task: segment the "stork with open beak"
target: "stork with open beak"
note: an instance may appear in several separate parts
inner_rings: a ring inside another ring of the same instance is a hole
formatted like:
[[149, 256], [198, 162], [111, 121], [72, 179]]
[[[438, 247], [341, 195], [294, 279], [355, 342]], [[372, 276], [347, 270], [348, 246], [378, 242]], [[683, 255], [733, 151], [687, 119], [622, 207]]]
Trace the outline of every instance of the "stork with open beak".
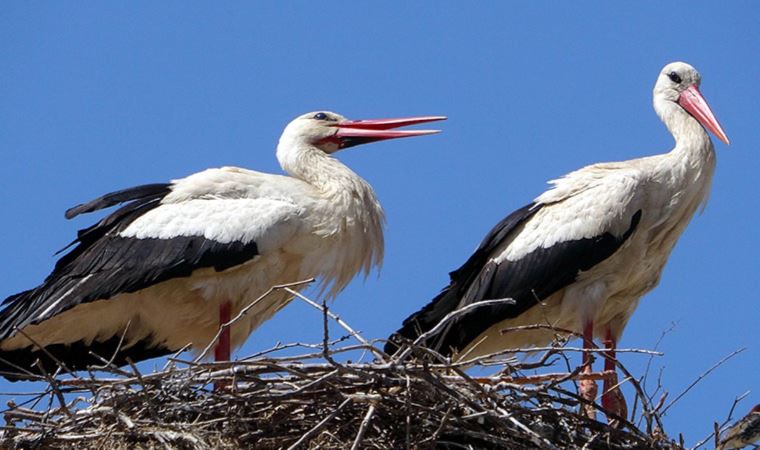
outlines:
[[[38, 287], [8, 297], [0, 314], [0, 373], [8, 378], [29, 378], [43, 371], [54, 373], [59, 360], [72, 371], [103, 362], [90, 354], [94, 353], [118, 365], [172, 353], [189, 346], [198, 352], [211, 343], [222, 325], [273, 286], [316, 277], [329, 297], [337, 295], [357, 273], [381, 264], [383, 256], [383, 212], [371, 186], [332, 155], [339, 150], [369, 142], [437, 133], [430, 130], [394, 130], [400, 127], [445, 119], [438, 116], [352, 121], [332, 112], [314, 112], [301, 115], [286, 126], [277, 147], [277, 159], [289, 176], [269, 174], [233, 167], [210, 169], [167, 183], [145, 185], [114, 192], [67, 210], [67, 218], [121, 204], [119, 208], [95, 224], [78, 232], [70, 251], [60, 258], [51, 274]], [[282, 291], [274, 292], [220, 334], [215, 351], [216, 360], [229, 360], [231, 349], [242, 344], [252, 331], [288, 303], [292, 296]]]
[[[608, 350], [605, 355], [605, 370], [615, 373], [615, 348], [628, 321], [642, 296], [656, 286], [673, 247], [697, 209], [707, 201], [715, 164], [715, 153], [707, 129], [728, 145], [728, 139], [699, 90], [701, 77], [693, 67], [682, 62], [673, 62], [662, 69], [654, 86], [653, 101], [655, 110], [675, 139], [675, 147], [668, 153], [620, 162], [592, 164], [551, 182], [554, 186], [527, 205], [510, 214], [493, 228], [468, 260], [450, 275], [450, 284], [425, 307], [405, 320], [402, 327], [389, 340], [385, 352], [394, 353], [404, 338], [412, 340], [436, 326], [448, 313], [483, 300], [514, 299], [514, 304], [493, 304], [474, 309], [458, 317], [428, 339], [425, 344], [443, 354], [463, 358], [546, 344], [557, 334], [555, 330], [537, 327], [529, 330], [505, 332], [501, 330], [528, 325], [546, 325], [582, 334], [585, 348], [590, 350], [593, 338], [600, 338]], [[608, 411], [624, 418], [627, 409], [615, 376], [605, 378], [602, 405]], [[581, 395], [591, 402], [596, 399], [596, 382], [585, 380], [580, 385]], [[591, 354], [583, 353], [583, 371], [591, 372]]]

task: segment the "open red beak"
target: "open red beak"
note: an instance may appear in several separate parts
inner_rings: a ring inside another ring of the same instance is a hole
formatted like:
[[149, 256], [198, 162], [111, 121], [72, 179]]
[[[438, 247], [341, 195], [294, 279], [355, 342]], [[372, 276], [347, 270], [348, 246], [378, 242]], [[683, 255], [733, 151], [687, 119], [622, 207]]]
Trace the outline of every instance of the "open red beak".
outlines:
[[712, 132], [715, 136], [726, 144], [730, 143], [728, 138], [719, 123], [715, 117], [706, 101], [699, 91], [697, 85], [691, 85], [679, 95], [678, 103], [703, 125], [707, 129]]
[[339, 128], [335, 136], [339, 140], [341, 149], [353, 146], [377, 141], [398, 138], [425, 135], [439, 133], [441, 130], [392, 130], [400, 127], [436, 121], [445, 120], [446, 116], [422, 116], [418, 117], [381, 119], [374, 119], [338, 122], [335, 126]]

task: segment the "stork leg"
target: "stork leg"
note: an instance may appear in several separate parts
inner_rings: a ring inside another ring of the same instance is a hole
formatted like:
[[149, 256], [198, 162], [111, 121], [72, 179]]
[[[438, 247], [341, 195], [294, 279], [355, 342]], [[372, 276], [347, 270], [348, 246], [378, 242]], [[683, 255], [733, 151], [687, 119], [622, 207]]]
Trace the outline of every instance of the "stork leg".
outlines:
[[[230, 343], [230, 328], [228, 327], [222, 330], [215, 348], [215, 361], [229, 361], [231, 356]], [[230, 302], [224, 302], [220, 305], [219, 314], [219, 323], [220, 327], [230, 321], [231, 311], [231, 306]]]
[[[590, 402], [594, 402], [597, 396], [598, 388], [596, 381], [589, 379], [582, 379], [579, 383], [579, 395]], [[583, 335], [583, 349], [593, 349], [593, 322], [588, 322], [584, 328]], [[592, 369], [593, 355], [589, 352], [584, 352], [582, 358], [582, 374], [592, 374]], [[588, 417], [592, 419], [596, 419], [596, 408], [592, 405], [587, 405], [583, 404], [581, 408], [581, 412]]]
[[[228, 327], [222, 329], [219, 338], [215, 347], [215, 362], [225, 361], [229, 361], [231, 356], [231, 351], [230, 328]], [[219, 313], [219, 325], [220, 327], [230, 321], [231, 317], [231, 302], [224, 302], [220, 304]], [[220, 391], [228, 387], [230, 383], [224, 382], [216, 382], [214, 385], [214, 391]]]
[[[605, 361], [604, 371], [610, 374], [604, 379], [602, 399], [601, 398], [602, 405], [605, 409], [623, 418], [627, 418], [627, 405], [624, 397], [618, 385], [618, 379], [616, 367], [616, 355], [615, 351], [616, 345], [616, 341], [612, 336], [611, 332], [608, 328], [604, 342], [604, 346], [609, 349], [604, 355]], [[607, 418], [612, 425], [616, 424], [616, 420]]]

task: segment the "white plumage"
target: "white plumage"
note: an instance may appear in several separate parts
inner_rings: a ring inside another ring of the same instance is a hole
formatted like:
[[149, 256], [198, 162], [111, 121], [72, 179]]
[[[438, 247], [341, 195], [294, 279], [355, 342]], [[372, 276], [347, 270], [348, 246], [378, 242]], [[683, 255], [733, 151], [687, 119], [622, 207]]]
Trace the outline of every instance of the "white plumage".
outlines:
[[[663, 67], [654, 88], [653, 101], [655, 110], [675, 138], [676, 146], [668, 153], [621, 162], [593, 164], [552, 181], [553, 188], [540, 195], [530, 204], [507, 217], [493, 229], [466, 263], [451, 275], [451, 284], [424, 309], [408, 318], [389, 344], [388, 350], [392, 352], [400, 337], [413, 338], [430, 329], [449, 312], [481, 300], [512, 298], [516, 304], [481, 307], [463, 316], [428, 340], [429, 345], [446, 354], [470, 357], [549, 343], [558, 331], [545, 328], [502, 333], [506, 328], [542, 324], [583, 334], [588, 347], [594, 336], [603, 339], [606, 347], [613, 349], [608, 355], [606, 369], [613, 371], [614, 348], [641, 297], [657, 285], [664, 266], [678, 238], [699, 206], [706, 202], [715, 165], [714, 147], [702, 124], [728, 144], [728, 139], [699, 92], [700, 74], [688, 64], [677, 62]], [[625, 417], [625, 405], [613, 379], [605, 382], [603, 404], [611, 411]], [[596, 394], [595, 383], [581, 383], [582, 393], [592, 401]], [[585, 357], [586, 370], [590, 372], [590, 361]]]
[[[61, 260], [43, 285], [7, 299], [8, 305], [0, 314], [0, 357], [25, 369], [32, 369], [29, 353], [44, 359], [46, 354], [35, 348], [38, 343], [75, 369], [93, 361], [85, 353], [91, 349], [109, 359], [123, 335], [118, 362], [141, 359], [178, 350], [189, 345], [198, 352], [212, 341], [220, 325], [273, 286], [316, 277], [329, 297], [339, 293], [358, 272], [367, 273], [383, 259], [383, 211], [370, 185], [331, 155], [340, 149], [372, 141], [433, 133], [426, 130], [392, 131], [397, 127], [443, 119], [439, 117], [351, 121], [331, 112], [305, 113], [286, 126], [277, 148], [277, 158], [289, 176], [274, 175], [233, 167], [206, 170], [164, 185], [147, 185], [113, 193], [69, 210], [68, 217], [124, 202], [124, 206], [78, 236], [75, 248]], [[274, 292], [231, 327], [230, 338], [232, 348], [241, 345], [251, 332], [291, 300], [287, 292]]]

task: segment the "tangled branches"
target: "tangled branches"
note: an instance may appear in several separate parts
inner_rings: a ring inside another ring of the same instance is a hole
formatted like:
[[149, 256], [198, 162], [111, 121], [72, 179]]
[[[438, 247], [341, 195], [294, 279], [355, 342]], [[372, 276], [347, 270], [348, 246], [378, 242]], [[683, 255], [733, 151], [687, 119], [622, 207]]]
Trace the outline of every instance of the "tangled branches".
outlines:
[[[427, 448], [546, 449], [575, 448], [599, 449], [680, 448], [658, 428], [656, 407], [639, 391], [637, 402], [642, 406], [636, 421], [625, 421], [617, 428], [579, 414], [579, 406], [585, 401], [576, 395], [577, 371], [560, 370], [568, 353], [582, 349], [548, 347], [537, 361], [525, 362], [513, 356], [521, 350], [457, 364], [439, 357], [428, 363], [410, 356], [427, 350], [413, 345], [397, 358], [382, 354], [380, 343], [368, 341], [324, 307], [292, 291], [295, 296], [321, 310], [326, 329], [321, 344], [285, 344], [238, 361], [226, 363], [203, 363], [172, 358], [163, 370], [144, 375], [133, 366], [127, 370], [113, 367], [89, 375], [56, 381], [35, 399], [48, 402], [42, 409], [13, 404], [5, 413], [6, 424], [0, 444], [3, 448], [246, 448], [269, 449], [319, 448], [332, 449], [387, 448], [423, 449]], [[336, 321], [348, 335], [330, 341], [327, 321]], [[213, 390], [213, 384], [227, 388]]]

